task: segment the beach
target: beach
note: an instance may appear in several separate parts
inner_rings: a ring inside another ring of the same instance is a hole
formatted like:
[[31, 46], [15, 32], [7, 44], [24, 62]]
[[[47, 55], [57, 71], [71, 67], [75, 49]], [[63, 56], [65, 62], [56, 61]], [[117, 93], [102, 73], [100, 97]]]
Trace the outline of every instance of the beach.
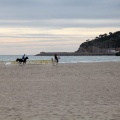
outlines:
[[97, 63], [61, 63], [56, 66], [52, 66], [51, 64], [41, 65], [26, 65], [22, 66], [16, 65], [0, 65], [0, 120], [120, 120], [120, 62], [99, 62]]

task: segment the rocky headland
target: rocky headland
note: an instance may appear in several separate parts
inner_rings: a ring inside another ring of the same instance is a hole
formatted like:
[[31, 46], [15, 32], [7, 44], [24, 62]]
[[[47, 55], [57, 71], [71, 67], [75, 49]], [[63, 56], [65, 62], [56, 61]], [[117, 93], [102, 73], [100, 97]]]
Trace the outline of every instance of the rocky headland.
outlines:
[[40, 52], [40, 54], [35, 55], [38, 56], [51, 56], [55, 54], [62, 56], [72, 56], [87, 55], [120, 55], [120, 31], [119, 31], [112, 33], [113, 32], [109, 32], [109, 34], [102, 34], [98, 36], [91, 40], [89, 39], [82, 43], [78, 49], [77, 51], [73, 52]]

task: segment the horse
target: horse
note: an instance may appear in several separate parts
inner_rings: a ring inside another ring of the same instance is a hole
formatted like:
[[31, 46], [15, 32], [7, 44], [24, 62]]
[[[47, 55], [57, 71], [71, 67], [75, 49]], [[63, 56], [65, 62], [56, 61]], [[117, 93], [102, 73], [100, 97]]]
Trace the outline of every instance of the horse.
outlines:
[[20, 63], [18, 64], [24, 63], [22, 64], [26, 64], [27, 59], [30, 59], [27, 57], [23, 58], [25, 59], [18, 58], [17, 57], [16, 62]]
[[52, 65], [58, 65], [58, 64], [60, 57], [59, 56], [57, 57], [58, 59], [51, 58]]

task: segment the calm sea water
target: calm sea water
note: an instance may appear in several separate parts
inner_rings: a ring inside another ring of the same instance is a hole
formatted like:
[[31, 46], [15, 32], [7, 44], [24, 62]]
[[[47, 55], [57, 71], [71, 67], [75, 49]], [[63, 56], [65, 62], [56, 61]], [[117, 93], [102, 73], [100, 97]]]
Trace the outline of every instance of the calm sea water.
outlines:
[[[120, 62], [120, 56], [60, 56], [60, 61], [59, 59], [60, 63], [71, 63], [86, 62]], [[20, 58], [23, 56], [19, 55], [0, 55], [0, 61], [15, 61], [17, 57], [18, 58]], [[52, 60], [50, 59], [54, 57], [50, 56], [38, 56], [28, 55], [30, 61], [31, 60]]]

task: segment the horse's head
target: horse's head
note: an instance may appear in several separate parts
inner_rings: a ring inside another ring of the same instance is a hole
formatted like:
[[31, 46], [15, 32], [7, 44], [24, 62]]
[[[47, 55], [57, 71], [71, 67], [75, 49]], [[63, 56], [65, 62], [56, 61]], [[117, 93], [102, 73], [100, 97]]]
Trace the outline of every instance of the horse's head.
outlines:
[[26, 57], [25, 60], [26, 58], [26, 60], [30, 58]]
[[24, 61], [25, 61], [30, 58], [26, 57], [25, 56]]

